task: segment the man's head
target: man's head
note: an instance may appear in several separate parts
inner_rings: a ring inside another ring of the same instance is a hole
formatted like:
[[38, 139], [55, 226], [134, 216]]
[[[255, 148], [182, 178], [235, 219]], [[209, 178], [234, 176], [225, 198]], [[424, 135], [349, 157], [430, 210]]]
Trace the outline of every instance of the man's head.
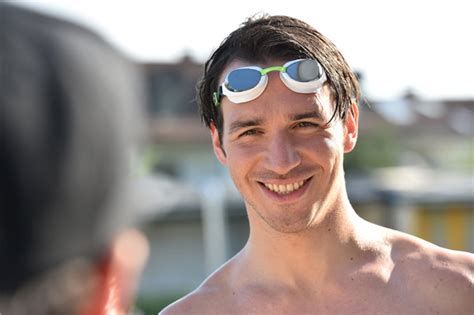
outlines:
[[226, 67], [233, 61], [237, 59], [255, 63], [264, 63], [272, 59], [288, 60], [306, 58], [318, 60], [324, 69], [327, 76], [327, 83], [334, 101], [334, 116], [330, 117], [344, 119], [353, 101], [357, 102], [360, 97], [360, 88], [356, 77], [339, 51], [331, 41], [312, 27], [304, 22], [297, 19], [285, 16], [264, 16], [259, 18], [250, 18], [237, 29], [229, 35], [212, 55], [205, 64], [204, 75], [199, 87], [199, 96], [201, 116], [208, 127], [214, 124], [221, 137], [223, 124], [221, 109], [213, 104], [213, 94], [222, 82], [221, 78]]
[[[22, 308], [30, 313], [41, 314], [48, 307], [53, 308], [53, 300], [66, 303], [62, 311], [71, 314], [76, 307], [85, 307], [73, 297], [78, 292], [95, 295], [85, 298], [90, 302], [100, 297], [101, 281], [114, 267], [117, 272], [116, 260], [111, 253], [115, 252], [114, 241], [123, 229], [130, 224], [130, 209], [121, 198], [125, 190], [133, 146], [138, 136], [138, 111], [143, 104], [142, 78], [138, 69], [97, 35], [79, 26], [24, 9], [0, 4], [0, 63], [1, 82], [0, 147], [0, 186], [0, 306], [9, 303], [12, 314]], [[132, 232], [132, 240], [141, 238]], [[74, 301], [67, 301], [69, 293]], [[0, 307], [0, 312], [10, 313]]]
[[[245, 200], [252, 227], [263, 222], [274, 230], [288, 233], [301, 232], [318, 223], [335, 207], [344, 202], [345, 192], [343, 172], [343, 154], [352, 150], [356, 143], [358, 113], [357, 102], [360, 93], [357, 79], [337, 49], [329, 40], [305, 23], [292, 18], [279, 16], [267, 17], [251, 19], [229, 36], [214, 53], [206, 64], [204, 77], [200, 86], [200, 94], [202, 117], [211, 130], [212, 140], [215, 153], [220, 162], [228, 167], [233, 180]], [[257, 69], [267, 82], [264, 90], [254, 84], [260, 75], [250, 84], [251, 88], [255, 85], [260, 94], [250, 95], [244, 83], [251, 78], [243, 69]], [[231, 86], [241, 82], [241, 89]], [[295, 64], [300, 64], [297, 71], [291, 67]]]

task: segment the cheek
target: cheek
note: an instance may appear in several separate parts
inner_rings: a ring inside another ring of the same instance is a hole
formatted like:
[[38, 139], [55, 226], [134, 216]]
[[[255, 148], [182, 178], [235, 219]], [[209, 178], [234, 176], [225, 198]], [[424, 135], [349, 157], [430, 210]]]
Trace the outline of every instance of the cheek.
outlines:
[[252, 162], [251, 157], [243, 152], [236, 152], [242, 150], [229, 150], [228, 155], [228, 162], [227, 167], [232, 180], [238, 191], [246, 191], [247, 184], [249, 176], [252, 171], [254, 163]]
[[249, 140], [245, 141], [233, 142], [229, 142], [225, 143], [226, 152], [228, 152], [229, 158], [237, 163], [246, 163], [249, 161], [253, 160], [261, 154], [265, 149], [264, 142], [260, 141], [256, 141], [250, 138]]
[[261, 160], [262, 158], [262, 146], [256, 145], [255, 144], [240, 145], [233, 144], [227, 145], [227, 166], [234, 183], [237, 187], [239, 191], [244, 191], [248, 188], [247, 184], [252, 180], [250, 179], [254, 173], [262, 168]]
[[342, 155], [343, 149], [342, 143], [338, 137], [334, 137], [333, 135], [328, 134], [326, 135], [321, 135], [315, 136], [310, 139], [306, 139], [299, 141], [298, 146], [303, 154], [307, 156], [311, 159], [317, 161], [321, 165], [325, 165], [328, 167], [335, 164], [338, 159], [338, 156]]
[[246, 172], [255, 162], [256, 158], [258, 155], [258, 151], [254, 147], [248, 146], [234, 146], [230, 145], [232, 146], [227, 146], [226, 150], [227, 156], [227, 161], [229, 169], [232, 174], [240, 174]]

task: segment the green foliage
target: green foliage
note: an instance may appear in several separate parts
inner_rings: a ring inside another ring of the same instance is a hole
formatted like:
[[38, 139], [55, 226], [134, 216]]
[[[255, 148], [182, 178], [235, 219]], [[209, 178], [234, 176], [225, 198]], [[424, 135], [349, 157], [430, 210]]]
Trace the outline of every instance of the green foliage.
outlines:
[[397, 165], [401, 151], [401, 146], [392, 133], [388, 130], [377, 130], [379, 131], [368, 134], [360, 135], [355, 149], [350, 153], [345, 155], [344, 159], [344, 163], [346, 171], [367, 172], [376, 168], [391, 166]]

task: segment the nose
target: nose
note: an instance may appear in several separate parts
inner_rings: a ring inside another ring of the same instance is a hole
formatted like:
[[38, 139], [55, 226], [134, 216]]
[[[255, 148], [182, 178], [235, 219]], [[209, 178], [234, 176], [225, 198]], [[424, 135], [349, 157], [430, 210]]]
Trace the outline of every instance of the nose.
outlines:
[[292, 142], [290, 136], [284, 132], [280, 132], [272, 137], [268, 143], [268, 147], [266, 153], [266, 168], [270, 170], [279, 175], [284, 175], [288, 173], [297, 166], [301, 163], [301, 159], [296, 147]]

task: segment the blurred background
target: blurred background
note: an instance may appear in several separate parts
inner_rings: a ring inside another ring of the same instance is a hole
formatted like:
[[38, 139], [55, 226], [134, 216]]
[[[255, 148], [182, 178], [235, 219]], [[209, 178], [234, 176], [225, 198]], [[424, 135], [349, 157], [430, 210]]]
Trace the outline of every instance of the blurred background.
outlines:
[[191, 2], [178, 1], [38, 0], [17, 0], [12, 2], [75, 21], [96, 31], [142, 66], [148, 77], [149, 102], [147, 106], [148, 141], [136, 161], [140, 179], [136, 188], [155, 205], [140, 214], [144, 219], [143, 229], [151, 242], [151, 254], [140, 285], [137, 307], [147, 313], [154, 314], [171, 302], [192, 290], [212, 271], [242, 248], [248, 236], [248, 224], [244, 206], [225, 169], [219, 165], [213, 154], [207, 129], [201, 124], [195, 99], [195, 87], [202, 73], [202, 64], [225, 37], [249, 16], [261, 12], [294, 16], [307, 22], [327, 36], [336, 44], [360, 78], [366, 100], [361, 104], [360, 135], [356, 150], [345, 157], [349, 196], [357, 212], [369, 221], [413, 234], [444, 247], [474, 252], [474, 82], [474, 44], [471, 38], [474, 27], [469, 0], [457, 0], [438, 2], [400, 0], [395, 2], [351, 1], [303, 1], [290, 3], [267, 0], [228, 2], [206, 0]]

